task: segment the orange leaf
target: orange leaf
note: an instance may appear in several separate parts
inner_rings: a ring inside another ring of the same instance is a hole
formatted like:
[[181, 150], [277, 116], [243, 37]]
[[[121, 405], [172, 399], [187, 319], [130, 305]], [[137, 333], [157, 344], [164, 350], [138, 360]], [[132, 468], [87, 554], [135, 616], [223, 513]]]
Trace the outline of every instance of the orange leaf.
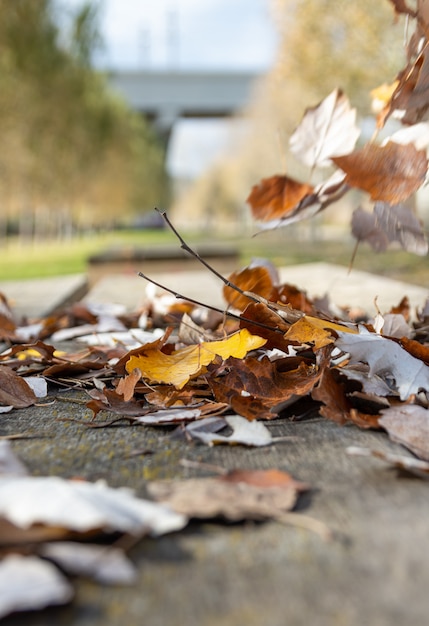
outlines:
[[251, 208], [253, 217], [258, 220], [267, 221], [282, 217], [293, 211], [305, 197], [313, 192], [313, 187], [305, 183], [302, 183], [287, 176], [276, 175], [269, 178], [264, 179], [257, 185], [253, 186], [250, 194], [247, 200]]
[[156, 382], [171, 384], [180, 389], [191, 379], [203, 372], [205, 367], [213, 361], [218, 356], [225, 360], [231, 356], [241, 359], [250, 351], [258, 348], [265, 344], [266, 340], [258, 336], [251, 335], [247, 329], [243, 329], [224, 340], [220, 341], [205, 342], [187, 347], [167, 354], [156, 348], [143, 349], [138, 356], [132, 356], [126, 364], [126, 370], [130, 373], [134, 368], [138, 368], [146, 379]]
[[[256, 266], [254, 267], [248, 267], [241, 270], [230, 275], [228, 280], [242, 290], [254, 293], [268, 300], [272, 299], [272, 295], [275, 288], [269, 270], [263, 266]], [[228, 286], [224, 286], [223, 291], [223, 295], [228, 304], [233, 307], [242, 311], [248, 306], [251, 301], [250, 299]]]
[[404, 201], [420, 188], [425, 179], [428, 163], [425, 151], [419, 151], [411, 144], [402, 145], [389, 141], [385, 146], [379, 146], [372, 144], [368, 144], [363, 148], [348, 155], [331, 158], [346, 174], [346, 183], [353, 187], [359, 188], [369, 193], [372, 199], [394, 204]]

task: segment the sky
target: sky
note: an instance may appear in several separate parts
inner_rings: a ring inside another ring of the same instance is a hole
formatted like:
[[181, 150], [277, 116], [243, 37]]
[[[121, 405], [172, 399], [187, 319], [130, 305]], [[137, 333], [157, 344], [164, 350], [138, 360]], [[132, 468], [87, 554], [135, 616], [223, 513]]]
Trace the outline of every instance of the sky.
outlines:
[[106, 43], [105, 53], [98, 60], [109, 68], [197, 69], [240, 69], [264, 71], [273, 60], [276, 44], [276, 33], [270, 18], [270, 0], [101, 0], [101, 30]]
[[[95, 61], [98, 67], [109, 70], [164, 70], [251, 71], [264, 73], [273, 62], [276, 50], [277, 38], [270, 12], [271, 0], [94, 0], [100, 5], [99, 24], [105, 48], [97, 54]], [[230, 125], [224, 120], [183, 120], [175, 125], [168, 162], [169, 171], [174, 177], [195, 178], [219, 158], [229, 145]], [[83, 0], [60, 0], [63, 6], [74, 8], [80, 5]]]

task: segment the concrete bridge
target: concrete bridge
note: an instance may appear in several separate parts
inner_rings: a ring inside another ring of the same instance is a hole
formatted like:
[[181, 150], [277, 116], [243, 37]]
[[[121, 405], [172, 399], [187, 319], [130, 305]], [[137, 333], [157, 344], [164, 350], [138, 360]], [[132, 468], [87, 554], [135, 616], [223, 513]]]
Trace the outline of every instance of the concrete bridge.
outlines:
[[121, 94], [133, 109], [138, 111], [154, 122], [161, 133], [168, 137], [175, 121], [183, 117], [193, 118], [210, 117], [227, 117], [239, 111], [249, 101], [255, 81], [260, 75], [255, 73], [235, 72], [132, 71], [110, 73], [109, 80], [112, 87]]

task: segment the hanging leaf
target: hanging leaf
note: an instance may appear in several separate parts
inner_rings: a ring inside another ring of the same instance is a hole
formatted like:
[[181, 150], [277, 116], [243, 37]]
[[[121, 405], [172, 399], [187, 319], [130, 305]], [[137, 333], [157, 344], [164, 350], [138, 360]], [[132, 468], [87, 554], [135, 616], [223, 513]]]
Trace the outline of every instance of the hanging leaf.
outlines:
[[337, 88], [315, 107], [307, 109], [301, 122], [292, 135], [289, 142], [291, 152], [297, 156], [303, 163], [311, 168], [330, 166], [332, 157], [350, 153], [354, 148], [361, 131], [356, 125], [356, 109], [351, 109], [348, 98]]

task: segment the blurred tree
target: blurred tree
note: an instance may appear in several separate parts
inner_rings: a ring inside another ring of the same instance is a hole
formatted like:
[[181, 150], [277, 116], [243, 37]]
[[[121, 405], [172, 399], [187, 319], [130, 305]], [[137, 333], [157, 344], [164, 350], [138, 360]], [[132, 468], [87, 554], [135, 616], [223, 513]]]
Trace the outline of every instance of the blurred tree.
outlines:
[[54, 234], [71, 232], [73, 221], [75, 226], [100, 223], [107, 226], [133, 210], [149, 208], [156, 202], [164, 201], [168, 189], [163, 168], [163, 153], [143, 120], [133, 113], [115, 96], [108, 91], [104, 78], [91, 68], [91, 59], [94, 47], [98, 42], [94, 4], [85, 4], [67, 21], [52, 0], [0, 0], [0, 132], [3, 150], [0, 155], [0, 211], [4, 221], [12, 215], [19, 224], [21, 233]]

